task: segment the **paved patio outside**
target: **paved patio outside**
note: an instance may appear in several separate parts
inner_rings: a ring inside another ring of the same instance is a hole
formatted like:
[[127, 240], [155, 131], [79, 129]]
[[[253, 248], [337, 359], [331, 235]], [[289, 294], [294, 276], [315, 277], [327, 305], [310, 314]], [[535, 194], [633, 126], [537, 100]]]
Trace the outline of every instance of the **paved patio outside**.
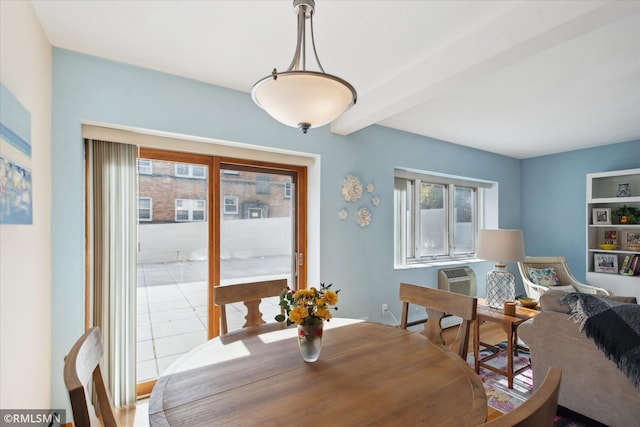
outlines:
[[[183, 262], [138, 264], [137, 312], [137, 382], [157, 378], [172, 362], [191, 349], [207, 340], [208, 315], [207, 266], [205, 261], [187, 261]], [[225, 284], [287, 277], [289, 264], [287, 257], [273, 259], [263, 259], [253, 263], [248, 270], [245, 262], [226, 262], [223, 266], [225, 277], [234, 277]], [[227, 305], [227, 315], [229, 331], [243, 326], [246, 309], [243, 303]], [[262, 300], [261, 309], [264, 319], [269, 323], [279, 311], [278, 297]]]

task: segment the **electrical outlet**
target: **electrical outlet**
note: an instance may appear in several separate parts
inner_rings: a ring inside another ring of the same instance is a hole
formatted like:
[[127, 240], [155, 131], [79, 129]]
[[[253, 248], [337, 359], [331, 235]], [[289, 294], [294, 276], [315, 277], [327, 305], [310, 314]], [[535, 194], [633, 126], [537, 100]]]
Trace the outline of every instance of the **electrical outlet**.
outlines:
[[388, 308], [388, 304], [384, 303], [386, 304], [382, 304], [382, 315], [383, 315], [387, 314], [389, 310]]

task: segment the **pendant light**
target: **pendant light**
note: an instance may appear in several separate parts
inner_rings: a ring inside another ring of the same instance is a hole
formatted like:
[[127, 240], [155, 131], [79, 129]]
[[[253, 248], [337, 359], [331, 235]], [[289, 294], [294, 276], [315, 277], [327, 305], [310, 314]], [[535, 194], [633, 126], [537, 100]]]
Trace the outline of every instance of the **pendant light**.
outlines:
[[[322, 126], [334, 120], [356, 103], [357, 93], [353, 86], [346, 81], [336, 76], [325, 73], [320, 63], [315, 47], [313, 32], [313, 17], [315, 5], [315, 0], [293, 0], [294, 11], [297, 15], [297, 44], [293, 59], [288, 69], [283, 72], [279, 72], [274, 68], [270, 75], [260, 80], [253, 86], [252, 97], [255, 103], [275, 119], [288, 126], [300, 128], [305, 135], [309, 128]], [[307, 71], [306, 52], [306, 29], [307, 19], [310, 24], [311, 45], [319, 71]]]

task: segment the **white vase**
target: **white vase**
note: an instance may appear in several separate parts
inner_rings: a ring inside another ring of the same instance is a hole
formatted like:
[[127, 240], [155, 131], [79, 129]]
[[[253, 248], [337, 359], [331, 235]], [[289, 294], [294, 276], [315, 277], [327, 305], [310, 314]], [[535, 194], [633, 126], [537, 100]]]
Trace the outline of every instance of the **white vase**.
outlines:
[[627, 197], [631, 196], [630, 185], [627, 183], [622, 183], [624, 184], [619, 184], [618, 192], [617, 193], [617, 197]]
[[615, 196], [622, 197], [627, 197], [631, 196], [631, 188], [629, 188], [629, 184], [618, 184], [618, 192]]

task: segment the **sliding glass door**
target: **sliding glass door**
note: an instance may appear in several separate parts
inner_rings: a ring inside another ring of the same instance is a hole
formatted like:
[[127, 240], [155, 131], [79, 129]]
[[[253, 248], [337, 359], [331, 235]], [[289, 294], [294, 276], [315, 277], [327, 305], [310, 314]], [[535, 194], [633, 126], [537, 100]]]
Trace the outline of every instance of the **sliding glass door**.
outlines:
[[190, 155], [160, 151], [142, 150], [138, 160], [138, 224], [137, 337], [137, 382], [142, 383], [156, 379], [172, 362], [191, 349], [208, 339], [209, 294], [210, 186], [211, 157], [207, 156]]
[[[150, 391], [157, 377], [175, 360], [192, 348], [219, 334], [219, 313], [213, 302], [213, 287], [285, 277], [292, 288], [303, 287], [306, 282], [306, 266], [304, 260], [306, 244], [306, 192], [301, 190], [306, 186], [306, 168], [300, 167], [148, 149], [141, 149], [138, 160], [138, 248], [137, 376], [139, 395]], [[239, 304], [226, 308], [229, 330], [243, 326], [245, 305]], [[277, 298], [263, 302], [264, 319], [271, 322], [278, 311]]]
[[[298, 171], [289, 169], [284, 169], [271, 165], [267, 166], [228, 160], [218, 162], [218, 166], [219, 224], [219, 286], [277, 279], [287, 279], [290, 287], [296, 288], [299, 271], [298, 267], [304, 254], [298, 250], [298, 222], [297, 218], [298, 200]], [[233, 304], [227, 310], [227, 321], [231, 330], [243, 326], [247, 310], [243, 304]], [[279, 297], [263, 300], [261, 307], [264, 321], [273, 322], [275, 315], [279, 313]]]

